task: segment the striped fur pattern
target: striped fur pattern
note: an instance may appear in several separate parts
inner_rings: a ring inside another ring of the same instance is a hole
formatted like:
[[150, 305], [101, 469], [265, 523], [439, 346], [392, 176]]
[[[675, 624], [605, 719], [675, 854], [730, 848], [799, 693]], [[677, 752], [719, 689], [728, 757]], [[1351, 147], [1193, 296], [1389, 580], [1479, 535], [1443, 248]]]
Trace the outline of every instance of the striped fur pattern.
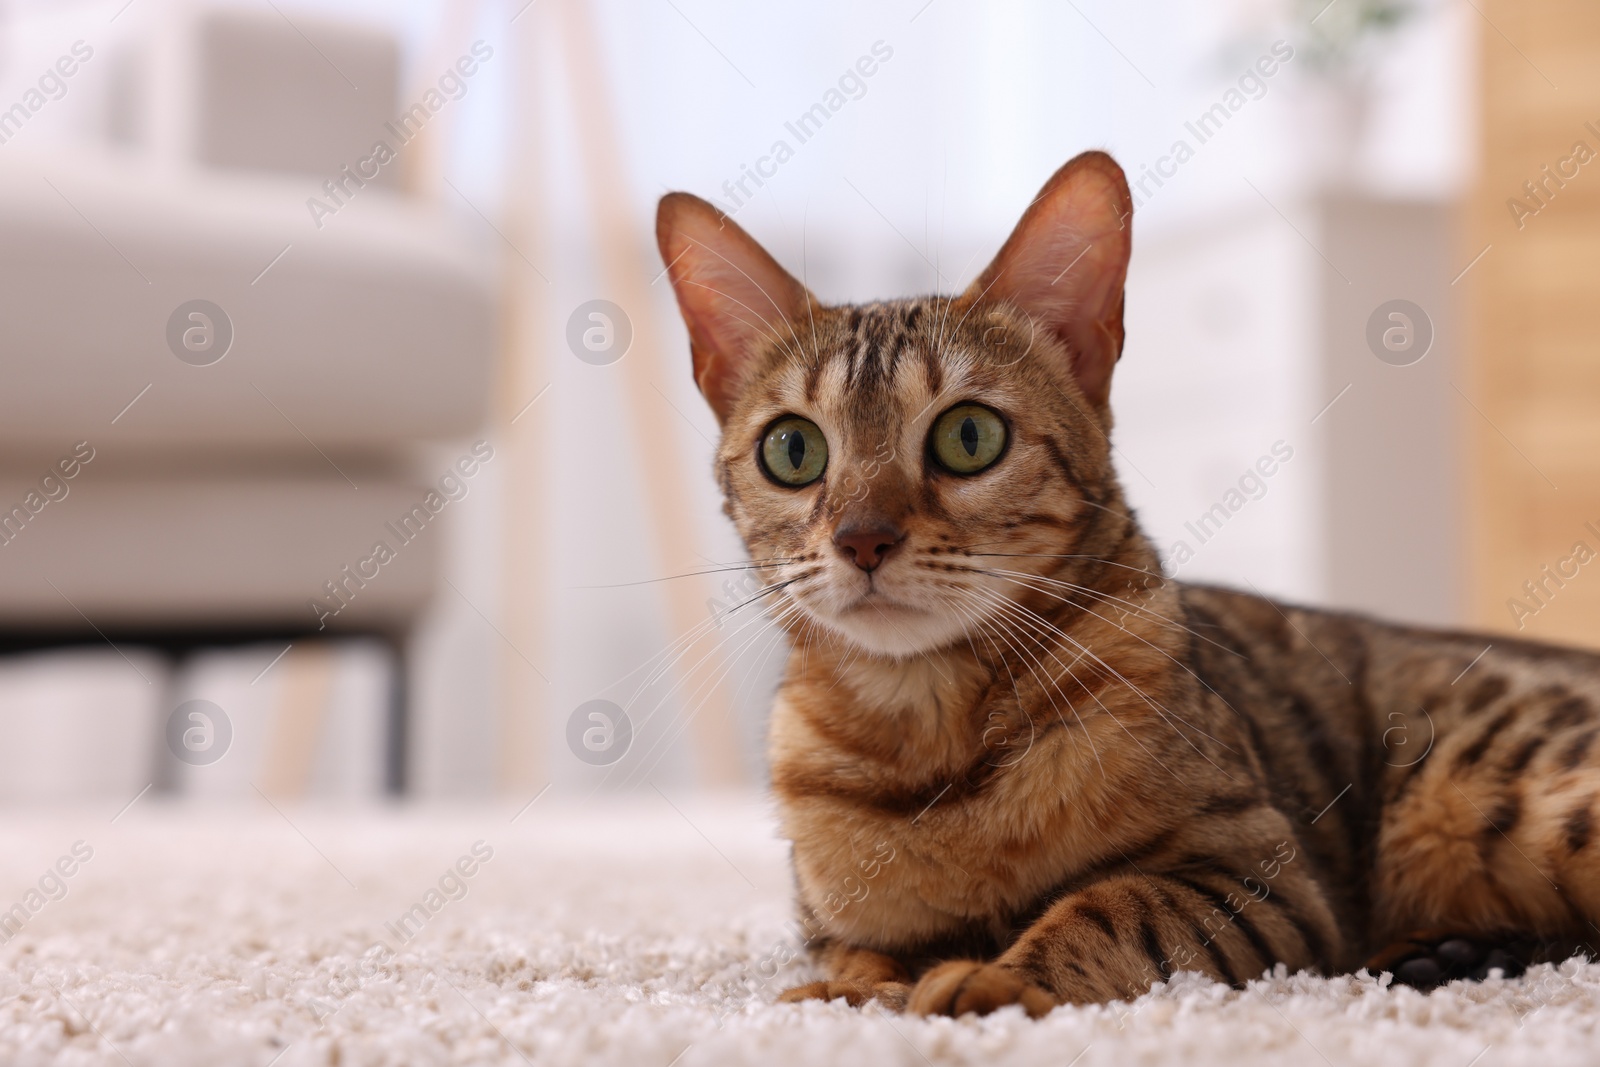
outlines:
[[[715, 473], [763, 584], [761, 600], [793, 646], [769, 725], [772, 781], [784, 832], [791, 841], [801, 917], [827, 977], [785, 997], [839, 997], [947, 1014], [1129, 998], [1182, 969], [1238, 985], [1279, 963], [1329, 973], [1351, 969], [1418, 928], [1583, 939], [1600, 919], [1600, 657], [1562, 649], [1401, 627], [1168, 580], [1128, 505], [1110, 463], [1109, 367], [1121, 352], [1121, 291], [1128, 236], [1125, 184], [1110, 158], [1090, 153], [1057, 172], [987, 272], [964, 295], [825, 308], [708, 203], [676, 193], [663, 202], [658, 232], [694, 347], [697, 379], [724, 426]], [[944, 410], [978, 401], [1004, 416], [1007, 450], [990, 469], [965, 477], [942, 469], [929, 451], [930, 426]], [[757, 452], [765, 429], [787, 414], [811, 420], [828, 438], [827, 470], [817, 482], [795, 489], [764, 475]], [[901, 535], [877, 569], [863, 571], [839, 546], [840, 531], [875, 522]]]

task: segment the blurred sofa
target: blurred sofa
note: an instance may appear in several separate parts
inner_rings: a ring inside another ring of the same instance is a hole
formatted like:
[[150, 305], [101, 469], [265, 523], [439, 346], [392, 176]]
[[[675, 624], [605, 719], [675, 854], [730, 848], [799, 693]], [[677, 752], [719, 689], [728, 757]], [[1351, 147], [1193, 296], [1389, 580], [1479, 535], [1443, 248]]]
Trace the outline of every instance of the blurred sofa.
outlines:
[[[370, 152], [402, 110], [398, 44], [382, 29], [324, 22], [296, 12], [166, 4], [157, 30], [82, 60], [106, 95], [99, 138], [47, 138], [37, 130], [52, 117], [41, 110], [0, 147], [0, 322], [5, 323], [0, 415], [0, 646], [18, 649], [71, 641], [180, 647], [206, 641], [377, 633], [399, 646], [440, 583], [440, 536], [414, 538], [368, 582], [344, 578], [402, 516], [413, 512], [485, 422], [498, 320], [493, 264], [484, 247], [453, 218], [402, 188], [421, 144], [397, 145], [399, 158], [365, 182], [328, 185]], [[339, 205], [335, 214], [310, 210], [311, 200]], [[343, 610], [317, 612], [317, 598]], [[401, 766], [391, 737], [390, 769]]]

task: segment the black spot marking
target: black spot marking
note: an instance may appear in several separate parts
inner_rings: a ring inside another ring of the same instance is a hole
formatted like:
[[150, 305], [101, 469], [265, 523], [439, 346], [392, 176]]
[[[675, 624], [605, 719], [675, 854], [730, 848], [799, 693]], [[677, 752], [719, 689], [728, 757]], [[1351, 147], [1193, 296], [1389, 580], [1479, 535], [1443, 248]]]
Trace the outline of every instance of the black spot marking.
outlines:
[[1507, 834], [1519, 823], [1522, 812], [1521, 797], [1514, 794], [1499, 801], [1487, 814], [1489, 821], [1488, 833]]
[[1595, 797], [1591, 796], [1584, 800], [1582, 804], [1569, 813], [1564, 824], [1565, 839], [1568, 850], [1574, 853], [1581, 851], [1590, 843], [1593, 829], [1592, 808]]
[[1489, 677], [1480, 682], [1466, 700], [1465, 711], [1468, 715], [1476, 713], [1502, 697], [1509, 689], [1508, 683], [1502, 677]]
[[955, 1015], [955, 1006], [961, 995], [979, 971], [978, 967], [974, 966], [952, 991], [942, 1013], [948, 1015]]
[[1243, 933], [1262, 962], [1262, 971], [1271, 967], [1278, 959], [1278, 954], [1274, 952], [1265, 938], [1249, 917], [1242, 911], [1233, 914], [1233, 924]]
[[1218, 796], [1205, 803], [1200, 810], [1202, 815], [1236, 815], [1263, 806], [1263, 801], [1258, 797], [1247, 794]]
[[[1213, 906], [1213, 913], [1220, 913], [1225, 916], [1228, 924], [1238, 929], [1248, 942], [1262, 964], [1254, 973], [1259, 973], [1276, 961], [1276, 955], [1253, 923], [1240, 912], [1233, 911], [1223, 895], [1194, 879], [1179, 875], [1166, 875], [1169, 880], [1186, 888]], [[1214, 933], [1215, 938], [1220, 932], [1225, 926]]]
[[1060, 446], [1053, 438], [1047, 437], [1042, 439], [1047, 451], [1052, 459], [1061, 470], [1067, 482], [1071, 485], [1081, 488], [1083, 484], [1077, 475], [1067, 455]]
[[1191, 935], [1202, 945], [1210, 960], [1214, 973], [1221, 975], [1228, 985], [1236, 987], [1241, 984], [1239, 979], [1219, 947], [1200, 925], [1191, 922]]
[[820, 357], [814, 356], [807, 368], [804, 390], [804, 394], [808, 402], [815, 403], [820, 386], [820, 379], [823, 372], [826, 360]]
[[876, 310], [864, 319], [859, 335], [860, 358], [859, 377], [863, 387], [874, 387], [882, 384], [886, 377], [886, 364], [883, 358], [893, 324], [888, 315]]
[[1315, 961], [1326, 964], [1332, 959], [1327, 943], [1314, 923], [1305, 917], [1300, 910], [1276, 893], [1269, 901], [1275, 901], [1283, 913], [1297, 932]]
[[1298, 692], [1291, 697], [1289, 708], [1290, 724], [1298, 729], [1313, 770], [1322, 780], [1324, 787], [1323, 795], [1331, 799], [1352, 779], [1347, 768], [1342, 768], [1328, 733], [1327, 724], [1318, 713], [1315, 703]]
[[1140, 936], [1143, 949], [1147, 956], [1164, 979], [1171, 975], [1170, 963], [1163, 954], [1159, 940], [1155, 930], [1148, 920], [1140, 920]]
[[1546, 741], [1544, 735], [1540, 734], [1526, 739], [1512, 754], [1504, 766], [1504, 772], [1508, 778], [1520, 773], [1527, 768], [1533, 757]]
[[1600, 731], [1596, 729], [1590, 729], [1572, 739], [1559, 756], [1559, 765], [1563, 771], [1572, 771], [1583, 763], [1588, 756]]
[[931, 393], [938, 394], [943, 388], [943, 370], [941, 362], [932, 345], [924, 344], [917, 346], [923, 358], [924, 369], [927, 379], [927, 388]]
[[1076, 910], [1081, 917], [1093, 923], [1101, 929], [1107, 937], [1117, 941], [1117, 932], [1110, 918], [1101, 910], [1091, 905], [1079, 904]]
[[1479, 763], [1493, 744], [1502, 730], [1512, 722], [1515, 716], [1514, 711], [1508, 709], [1492, 720], [1481, 735], [1469, 745], [1461, 750], [1456, 758], [1456, 766], [1461, 769], [1467, 769]]
[[1592, 718], [1592, 708], [1584, 698], [1576, 696], [1569, 696], [1555, 704], [1547, 716], [1543, 728], [1549, 732], [1554, 732], [1586, 722]]

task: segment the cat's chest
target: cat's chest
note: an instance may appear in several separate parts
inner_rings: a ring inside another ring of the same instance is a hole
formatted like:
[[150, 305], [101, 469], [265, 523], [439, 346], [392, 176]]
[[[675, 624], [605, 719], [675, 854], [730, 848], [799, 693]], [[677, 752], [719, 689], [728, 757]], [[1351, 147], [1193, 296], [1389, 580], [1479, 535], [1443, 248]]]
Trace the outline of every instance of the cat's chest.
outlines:
[[1041, 739], [1021, 761], [1001, 752], [990, 761], [980, 758], [947, 781], [923, 782], [904, 790], [873, 779], [865, 760], [853, 766], [850, 753], [820, 747], [780, 702], [773, 719], [774, 781], [784, 833], [791, 839], [800, 898], [813, 923], [812, 933], [891, 950], [1004, 924], [1082, 865], [1089, 850], [1083, 829], [1066, 804], [1063, 776], [1071, 774], [1055, 737]]

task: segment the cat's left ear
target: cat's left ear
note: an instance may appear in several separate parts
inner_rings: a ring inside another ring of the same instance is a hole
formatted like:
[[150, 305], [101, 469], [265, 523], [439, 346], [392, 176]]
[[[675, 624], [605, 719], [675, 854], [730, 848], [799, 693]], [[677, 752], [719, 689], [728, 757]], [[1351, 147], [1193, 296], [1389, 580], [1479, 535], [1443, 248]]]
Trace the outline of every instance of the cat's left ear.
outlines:
[[1122, 169], [1104, 152], [1086, 152], [1069, 161], [1048, 180], [993, 261], [964, 294], [966, 299], [1004, 301], [1016, 306], [1065, 344], [1072, 362], [1072, 374], [1097, 409], [1108, 403], [1112, 370], [1120, 356], [1124, 340], [1123, 294], [1131, 248], [1131, 197]]
[[722, 424], [744, 387], [755, 353], [762, 344], [776, 339], [781, 345], [794, 324], [811, 310], [813, 298], [802, 284], [780, 266], [753, 238], [713, 205], [688, 193], [675, 192], [661, 198], [657, 218], [657, 241], [690, 335], [695, 381]]

